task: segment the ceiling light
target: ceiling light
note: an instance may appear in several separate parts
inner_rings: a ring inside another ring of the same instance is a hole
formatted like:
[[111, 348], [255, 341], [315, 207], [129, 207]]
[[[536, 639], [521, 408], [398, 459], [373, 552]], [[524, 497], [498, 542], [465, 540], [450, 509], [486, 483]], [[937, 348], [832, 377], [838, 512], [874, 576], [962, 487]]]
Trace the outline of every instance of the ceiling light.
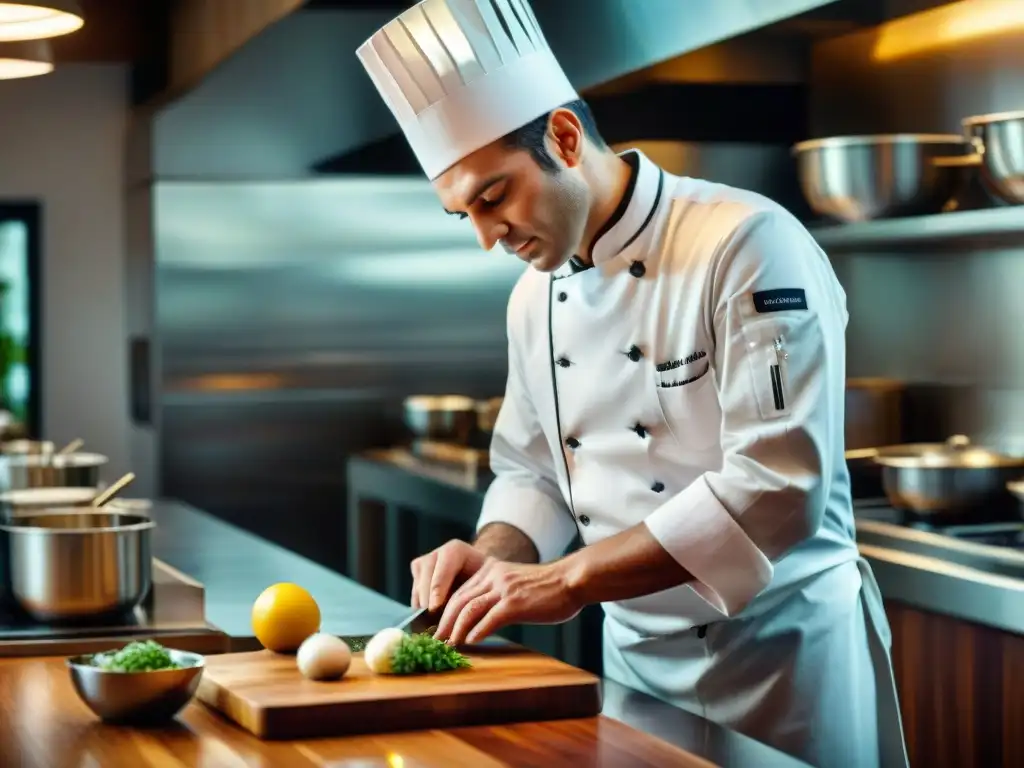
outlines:
[[34, 40], [64, 35], [80, 29], [84, 24], [84, 18], [78, 0], [0, 0], [0, 41]]
[[0, 41], [0, 80], [5, 80], [32, 77], [47, 74], [54, 70], [54, 65], [52, 49], [48, 42], [44, 40], [30, 40], [28, 41]]

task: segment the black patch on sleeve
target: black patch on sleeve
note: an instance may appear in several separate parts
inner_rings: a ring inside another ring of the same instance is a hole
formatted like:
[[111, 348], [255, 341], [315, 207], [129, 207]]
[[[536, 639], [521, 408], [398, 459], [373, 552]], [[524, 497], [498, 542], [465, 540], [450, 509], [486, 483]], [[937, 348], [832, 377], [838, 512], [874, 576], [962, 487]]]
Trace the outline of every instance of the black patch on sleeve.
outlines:
[[753, 293], [752, 298], [756, 313], [767, 313], [788, 310], [808, 310], [808, 305], [804, 289], [791, 288], [761, 291]]

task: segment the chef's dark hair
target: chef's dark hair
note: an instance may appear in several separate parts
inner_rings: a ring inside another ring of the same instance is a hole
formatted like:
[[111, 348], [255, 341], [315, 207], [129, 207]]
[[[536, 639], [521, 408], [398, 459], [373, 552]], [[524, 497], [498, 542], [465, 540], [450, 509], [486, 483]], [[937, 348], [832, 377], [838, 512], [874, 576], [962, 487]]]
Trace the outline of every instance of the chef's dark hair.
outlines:
[[[559, 166], [548, 152], [545, 143], [545, 137], [551, 112], [540, 116], [505, 136], [504, 141], [510, 148], [527, 150], [542, 169], [548, 172], [555, 172]], [[584, 100], [579, 99], [565, 104], [561, 108], [571, 110], [580, 121], [586, 136], [601, 148], [606, 146], [604, 139], [600, 134], [591, 110]]]

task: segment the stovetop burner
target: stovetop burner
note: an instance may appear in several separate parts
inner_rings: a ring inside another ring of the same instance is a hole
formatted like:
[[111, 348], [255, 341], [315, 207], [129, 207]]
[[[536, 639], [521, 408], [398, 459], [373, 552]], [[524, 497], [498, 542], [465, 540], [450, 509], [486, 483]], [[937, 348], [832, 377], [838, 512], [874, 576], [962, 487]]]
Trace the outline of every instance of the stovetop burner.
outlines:
[[0, 644], [9, 641], [36, 638], [72, 638], [81, 639], [115, 635], [129, 637], [134, 635], [175, 634], [184, 630], [206, 629], [204, 591], [202, 585], [154, 558], [152, 586], [143, 602], [132, 611], [58, 622], [41, 622], [34, 619], [10, 599], [0, 602]]
[[65, 621], [53, 623], [36, 621], [27, 614], [12, 606], [0, 608], [0, 639], [9, 639], [29, 637], [47, 637], [70, 636], [76, 637], [105, 636], [115, 631], [121, 634], [136, 631], [140, 633], [152, 631], [153, 625], [144, 608], [140, 607], [134, 611], [121, 614], [90, 618], [79, 621]]
[[940, 522], [910, 511], [895, 508], [884, 498], [854, 499], [854, 511], [856, 519], [878, 521], [911, 529], [946, 536], [963, 541], [1024, 551], [1024, 521], [1011, 511], [1001, 512], [982, 516], [969, 513], [952, 517], [945, 518]]

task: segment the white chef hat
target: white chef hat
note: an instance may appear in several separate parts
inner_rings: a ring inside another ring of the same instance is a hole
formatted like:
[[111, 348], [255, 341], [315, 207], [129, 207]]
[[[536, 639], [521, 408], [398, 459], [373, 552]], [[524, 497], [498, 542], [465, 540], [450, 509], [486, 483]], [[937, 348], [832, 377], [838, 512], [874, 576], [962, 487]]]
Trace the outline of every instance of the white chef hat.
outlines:
[[358, 48], [357, 55], [398, 122], [426, 175], [433, 180], [462, 158], [555, 108], [579, 98], [547, 44], [527, 0], [423, 0], [385, 25]]

